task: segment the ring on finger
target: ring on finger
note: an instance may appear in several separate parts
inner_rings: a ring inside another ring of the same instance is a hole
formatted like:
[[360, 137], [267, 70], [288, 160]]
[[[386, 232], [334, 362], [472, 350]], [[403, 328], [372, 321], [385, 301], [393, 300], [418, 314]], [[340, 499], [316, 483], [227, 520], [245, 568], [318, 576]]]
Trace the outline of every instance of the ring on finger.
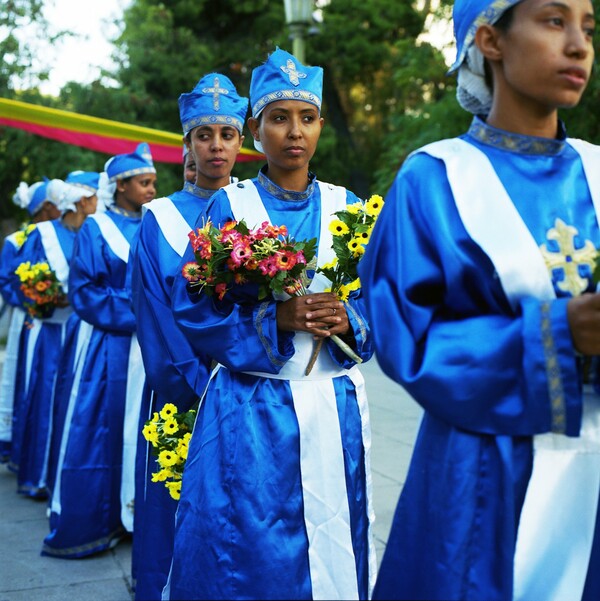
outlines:
[[335, 308], [333, 308], [333, 311], [332, 315], [335, 316], [337, 312], [337, 309]]

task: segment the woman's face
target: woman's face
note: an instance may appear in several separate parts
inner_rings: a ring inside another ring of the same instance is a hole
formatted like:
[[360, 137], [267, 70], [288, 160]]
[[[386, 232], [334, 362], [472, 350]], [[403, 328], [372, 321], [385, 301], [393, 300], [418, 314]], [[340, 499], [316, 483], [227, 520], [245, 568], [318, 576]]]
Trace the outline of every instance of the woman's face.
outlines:
[[263, 111], [260, 120], [250, 119], [248, 124], [255, 138], [260, 141], [269, 163], [269, 170], [292, 171], [306, 169], [316, 150], [323, 124], [323, 120], [319, 115], [319, 111], [315, 105], [297, 100], [284, 100], [269, 103]]
[[84, 215], [88, 215], [96, 213], [97, 207], [98, 199], [96, 194], [93, 195], [88, 197], [84, 197], [80, 200], [80, 204], [82, 208]]
[[154, 199], [156, 195], [156, 174], [148, 173], [133, 176], [125, 180], [117, 180], [117, 187], [116, 204], [125, 210], [135, 212], [141, 209], [142, 205]]
[[235, 127], [228, 125], [218, 125], [204, 125], [194, 128], [189, 134], [189, 141], [188, 146], [195, 162], [196, 175], [195, 182], [199, 187], [207, 189], [217, 189], [229, 183], [230, 175], [234, 166], [244, 138]]
[[498, 33], [499, 66], [494, 81], [495, 90], [511, 95], [517, 103], [543, 110], [574, 107], [578, 103], [589, 80], [594, 58], [592, 41], [595, 23], [591, 0], [525, 0], [515, 6], [511, 24], [507, 31]]

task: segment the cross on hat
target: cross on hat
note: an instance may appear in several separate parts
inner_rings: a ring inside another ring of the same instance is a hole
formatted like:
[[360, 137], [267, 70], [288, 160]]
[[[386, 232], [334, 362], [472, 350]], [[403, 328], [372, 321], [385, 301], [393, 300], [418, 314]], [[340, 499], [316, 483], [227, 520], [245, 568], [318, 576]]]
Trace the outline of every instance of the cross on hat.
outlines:
[[290, 84], [291, 82], [294, 86], [298, 86], [300, 82], [299, 79], [307, 77], [306, 73], [298, 71], [295, 64], [292, 59], [288, 59], [286, 65], [286, 66], [281, 65], [280, 69], [289, 76]]
[[219, 77], [214, 77], [213, 87], [207, 87], [201, 89], [203, 93], [213, 93], [213, 105], [215, 111], [219, 110], [220, 106], [219, 94], [229, 94], [229, 90], [219, 87]]

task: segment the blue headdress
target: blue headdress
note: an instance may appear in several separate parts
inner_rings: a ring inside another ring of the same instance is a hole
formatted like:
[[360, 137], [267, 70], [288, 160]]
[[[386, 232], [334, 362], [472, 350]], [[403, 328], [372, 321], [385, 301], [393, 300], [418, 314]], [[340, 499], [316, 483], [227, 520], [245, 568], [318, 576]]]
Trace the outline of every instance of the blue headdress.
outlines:
[[30, 186], [24, 182], [20, 183], [13, 197], [13, 202], [20, 207], [27, 210], [30, 216], [34, 216], [42, 207], [43, 203], [48, 200], [53, 202], [48, 196], [47, 192], [48, 178], [44, 177], [42, 181], [36, 182]]
[[297, 100], [313, 104], [320, 110], [322, 100], [323, 70], [320, 66], [308, 67], [302, 64], [291, 54], [277, 47], [265, 63], [255, 68], [252, 73], [250, 88], [250, 98], [252, 110], [252, 116], [256, 118], [267, 105], [273, 102], [283, 100]]
[[240, 96], [232, 82], [227, 76], [217, 73], [209, 73], [201, 78], [191, 92], [180, 95], [178, 101], [183, 134], [187, 135], [192, 129], [202, 125], [230, 125], [238, 130], [241, 135], [248, 110], [248, 99]]
[[83, 191], [81, 195], [84, 196], [91, 196], [97, 193], [99, 182], [99, 173], [95, 172], [88, 172], [77, 170], [69, 173], [66, 178], [65, 182], [74, 186], [81, 188]]
[[110, 183], [114, 183], [119, 179], [123, 179], [142, 174], [150, 173], [155, 174], [156, 170], [154, 166], [149, 146], [147, 143], [140, 143], [134, 152], [127, 154], [123, 154], [117, 155], [108, 160], [105, 165], [105, 170], [108, 176]]
[[450, 68], [448, 74], [458, 71], [457, 97], [460, 104], [466, 110], [475, 114], [486, 114], [491, 107], [492, 92], [485, 81], [484, 60], [483, 56], [474, 43], [475, 34], [479, 26], [486, 24], [492, 25], [497, 22], [504, 13], [523, 0], [456, 0], [453, 9], [454, 32], [457, 50], [456, 60]]

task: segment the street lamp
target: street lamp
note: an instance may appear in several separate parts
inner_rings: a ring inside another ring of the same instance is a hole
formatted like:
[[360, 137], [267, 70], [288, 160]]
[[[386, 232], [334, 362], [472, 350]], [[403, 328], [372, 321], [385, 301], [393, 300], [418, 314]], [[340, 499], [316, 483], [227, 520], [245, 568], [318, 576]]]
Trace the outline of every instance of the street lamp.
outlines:
[[314, 0], [284, 0], [286, 23], [288, 25], [293, 44], [293, 49], [292, 53], [300, 63], [305, 63], [305, 44], [304, 37], [309, 25], [312, 23], [312, 14], [314, 6]]

